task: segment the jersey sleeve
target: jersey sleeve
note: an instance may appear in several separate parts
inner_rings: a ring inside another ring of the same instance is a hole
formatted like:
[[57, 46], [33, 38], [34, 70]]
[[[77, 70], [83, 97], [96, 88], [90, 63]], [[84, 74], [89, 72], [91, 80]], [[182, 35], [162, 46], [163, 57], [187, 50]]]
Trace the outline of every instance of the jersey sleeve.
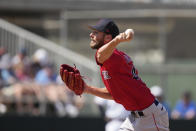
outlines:
[[97, 52], [96, 50], [95, 58], [97, 65], [104, 66], [106, 68], [108, 69], [106, 70], [117, 71], [121, 68], [120, 67], [124, 61], [124, 60], [121, 54], [118, 54], [120, 53], [116, 50], [114, 50], [113, 54], [106, 60], [105, 60], [103, 64], [98, 62], [97, 57]]
[[124, 61], [123, 62], [123, 58], [118, 52], [114, 51], [112, 55], [105, 61], [104, 61], [103, 65], [105, 65], [103, 66], [107, 68], [107, 70], [109, 70], [117, 71], [121, 68], [120, 67]]

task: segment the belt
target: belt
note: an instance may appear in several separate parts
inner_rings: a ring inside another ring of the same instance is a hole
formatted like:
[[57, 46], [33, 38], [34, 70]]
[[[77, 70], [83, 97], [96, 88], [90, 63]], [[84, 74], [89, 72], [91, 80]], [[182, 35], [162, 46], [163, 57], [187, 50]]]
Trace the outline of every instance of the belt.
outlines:
[[[143, 111], [131, 111], [131, 115], [132, 114], [135, 116], [143, 117], [144, 115]], [[153, 103], [157, 106], [158, 106], [159, 102], [155, 99]]]

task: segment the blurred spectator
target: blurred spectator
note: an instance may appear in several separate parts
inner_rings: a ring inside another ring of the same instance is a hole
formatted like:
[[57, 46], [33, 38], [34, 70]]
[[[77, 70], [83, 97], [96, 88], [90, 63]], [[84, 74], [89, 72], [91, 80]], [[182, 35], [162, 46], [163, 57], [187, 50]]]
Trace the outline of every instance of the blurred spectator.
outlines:
[[156, 98], [160, 103], [162, 103], [168, 112], [169, 118], [171, 115], [171, 110], [169, 105], [165, 100], [163, 89], [159, 86], [157, 85], [155, 85], [150, 88], [151, 92]]
[[56, 74], [53, 69], [53, 66], [50, 64], [49, 64], [45, 66], [40, 70], [38, 71], [35, 77], [35, 82], [38, 84], [44, 85], [51, 84], [55, 82], [56, 82], [57, 75]]
[[84, 104], [84, 100], [83, 98], [79, 98], [74, 95], [72, 91], [68, 90], [69, 89], [64, 86], [66, 85], [56, 85], [50, 84], [52, 85], [48, 85], [44, 90], [46, 98], [47, 102], [48, 100], [47, 106], [48, 110], [47, 108], [46, 114], [53, 114], [57, 115], [61, 117], [66, 116], [73, 117], [77, 117], [79, 115], [80, 111]]
[[30, 66], [30, 70], [31, 70], [30, 74], [31, 78], [32, 78], [34, 79], [36, 75], [43, 67], [44, 66], [48, 64], [48, 53], [43, 49], [37, 49], [34, 53], [32, 57], [32, 58]]
[[46, 112], [46, 114], [49, 115], [57, 115], [62, 117], [63, 116], [67, 115], [66, 112], [65, 108], [65, 104], [67, 99], [67, 93], [62, 87], [62, 86], [52, 84], [48, 85], [49, 86], [43, 88], [45, 99], [46, 102], [47, 100], [46, 109], [47, 107]]
[[94, 102], [95, 100], [95, 102], [98, 106], [102, 114], [105, 118], [106, 122], [107, 122], [105, 127], [105, 131], [118, 131], [121, 125], [125, 119], [129, 114], [129, 111], [126, 111], [122, 105], [118, 104], [111, 100], [109, 100], [103, 99], [99, 97], [95, 97]]
[[187, 120], [195, 118], [196, 112], [196, 107], [193, 101], [192, 100], [192, 96], [191, 92], [187, 91], [185, 91], [182, 95], [182, 99], [178, 101], [173, 111], [172, 112], [171, 117], [174, 119], [187, 119]]
[[25, 48], [23, 48], [13, 57], [12, 62], [12, 67], [13, 65], [14, 72], [16, 76], [19, 81], [29, 80], [30, 78], [30, 59], [27, 55], [27, 52]]
[[54, 68], [53, 64], [51, 63], [49, 59], [48, 52], [46, 50], [42, 49], [37, 49], [39, 50], [36, 50], [33, 56], [34, 66], [34, 68], [38, 68], [36, 69], [35, 70], [35, 82], [39, 84], [45, 85], [47, 84], [51, 84], [55, 82], [56, 82], [57, 74], [55, 73], [53, 68]]
[[30, 65], [30, 69], [29, 76], [31, 79], [34, 79], [38, 71], [42, 69], [42, 67], [40, 63], [36, 61], [34, 61], [32, 60]]
[[41, 97], [41, 92], [39, 87], [35, 84], [33, 83], [29, 83], [29, 82], [27, 83], [18, 83], [12, 86], [14, 89], [14, 95], [16, 102], [16, 109], [17, 113], [21, 114], [22, 115], [40, 115], [39, 104], [38, 102], [41, 100], [40, 95]]
[[44, 49], [37, 49], [33, 55], [33, 58], [32, 58], [35, 63], [40, 63], [41, 66], [45, 66], [50, 63], [49, 56], [48, 57], [48, 52]]
[[8, 86], [16, 82], [16, 78], [11, 65], [12, 65], [11, 62], [11, 57], [7, 52], [5, 49], [0, 49], [4, 51], [0, 52], [2, 53], [0, 59], [1, 57], [0, 62], [0, 73], [1, 83], [1, 87]]

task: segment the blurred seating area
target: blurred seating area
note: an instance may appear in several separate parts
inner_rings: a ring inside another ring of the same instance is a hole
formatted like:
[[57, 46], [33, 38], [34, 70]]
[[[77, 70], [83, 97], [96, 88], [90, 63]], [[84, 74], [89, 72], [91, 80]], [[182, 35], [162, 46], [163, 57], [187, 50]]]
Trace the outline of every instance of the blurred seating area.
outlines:
[[0, 115], [26, 115], [33, 116], [48, 115], [66, 116], [75, 117], [79, 115], [79, 111], [83, 106], [83, 98], [78, 99], [73, 93], [68, 90], [62, 82], [57, 73], [54, 69], [54, 63], [49, 62], [48, 54], [44, 49], [40, 49], [36, 50], [34, 54], [30, 57], [25, 54], [27, 54], [25, 48], [22, 48], [18, 53], [13, 56], [10, 55], [6, 48], [2, 47], [0, 49]]

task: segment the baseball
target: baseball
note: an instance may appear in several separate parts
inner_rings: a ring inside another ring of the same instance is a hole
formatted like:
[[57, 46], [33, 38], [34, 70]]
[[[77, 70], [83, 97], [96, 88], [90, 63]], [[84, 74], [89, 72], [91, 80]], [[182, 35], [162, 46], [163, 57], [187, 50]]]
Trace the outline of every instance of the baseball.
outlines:
[[125, 34], [128, 35], [131, 33], [134, 34], [134, 33], [133, 29], [126, 29]]

